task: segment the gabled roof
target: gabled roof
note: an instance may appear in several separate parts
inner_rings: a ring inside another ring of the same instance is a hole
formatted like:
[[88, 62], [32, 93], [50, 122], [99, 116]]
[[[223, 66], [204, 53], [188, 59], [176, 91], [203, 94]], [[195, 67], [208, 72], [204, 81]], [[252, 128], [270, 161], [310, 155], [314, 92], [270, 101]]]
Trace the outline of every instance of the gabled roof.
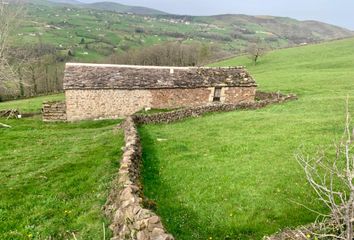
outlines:
[[64, 90], [75, 89], [151, 89], [174, 88], [195, 88], [204, 87], [227, 86], [239, 87], [237, 86], [247, 87], [256, 86], [256, 83], [250, 74], [242, 67], [218, 68], [200, 67], [168, 67], [146, 66], [120, 65], [96, 64], [66, 63], [64, 79]]

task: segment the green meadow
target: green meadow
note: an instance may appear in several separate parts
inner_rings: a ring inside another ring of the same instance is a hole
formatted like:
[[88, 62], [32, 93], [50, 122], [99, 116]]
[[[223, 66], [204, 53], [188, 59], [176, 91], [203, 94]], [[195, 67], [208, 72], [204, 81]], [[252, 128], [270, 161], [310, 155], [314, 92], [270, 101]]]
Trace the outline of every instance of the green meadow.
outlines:
[[[321, 148], [330, 154], [334, 151], [333, 142], [342, 136], [345, 119], [345, 99], [348, 94], [351, 98], [354, 92], [354, 38], [340, 41], [270, 52], [261, 58], [256, 67], [244, 56], [213, 64], [213, 66], [225, 66], [246, 65], [257, 81], [260, 90], [298, 94], [299, 100], [255, 110], [208, 114], [204, 116], [171, 124], [148, 125], [139, 127], [143, 146], [143, 182], [145, 195], [151, 200], [156, 202], [156, 212], [161, 216], [166, 227], [178, 240], [211, 239], [258, 239], [287, 227], [294, 227], [315, 221], [316, 215], [301, 205], [325, 213], [325, 208], [316, 198], [294, 156], [300, 148], [312, 155]], [[109, 239], [108, 220], [104, 217], [101, 209], [107, 198], [112, 180], [116, 174], [123, 144], [123, 134], [113, 128], [120, 121], [86, 121], [75, 123], [43, 123], [38, 115], [34, 117], [12, 120], [0, 119], [0, 122], [11, 125], [11, 129], [0, 129], [0, 239]], [[18, 108], [23, 112], [39, 112], [43, 101], [64, 99], [64, 94], [0, 103], [0, 109]], [[350, 109], [354, 114], [354, 99], [350, 98]]]
[[41, 110], [43, 102], [50, 101], [60, 101], [65, 99], [64, 94], [60, 93], [61, 94], [56, 94], [52, 95], [44, 96], [30, 98], [18, 100], [4, 102], [0, 102], [0, 110], [11, 109], [16, 109], [23, 113], [39, 113]]
[[[0, 118], [0, 122], [11, 125], [10, 129], [0, 129], [0, 239], [9, 240], [48, 239], [108, 239], [112, 236], [108, 228], [108, 222], [102, 212], [102, 208], [108, 196], [112, 180], [116, 176], [123, 143], [123, 137], [121, 131], [113, 130], [119, 121], [85, 121], [77, 123], [43, 123], [39, 116], [29, 118], [8, 120]], [[0, 103], [0, 109], [17, 108], [24, 112], [39, 112], [42, 101], [63, 99], [63, 94], [50, 96]]]
[[303, 171], [295, 159], [295, 153], [302, 149], [313, 156], [320, 149], [333, 154], [333, 142], [340, 138], [344, 128], [345, 116], [345, 100], [347, 95], [351, 96], [350, 109], [354, 115], [354, 38], [333, 42], [270, 52], [261, 58], [255, 67], [247, 57], [240, 57], [213, 64], [213, 66], [228, 66], [245, 65], [256, 79], [260, 90], [298, 94], [299, 100], [272, 106], [254, 111], [238, 111], [226, 113], [209, 114], [203, 117], [170, 124], [141, 126], [140, 131], [142, 138], [144, 161], [143, 181], [145, 194], [157, 203], [157, 213], [161, 215], [167, 228], [178, 240], [197, 239], [259, 239], [286, 227], [294, 227], [314, 221], [317, 216], [302, 205], [317, 211], [327, 212], [306, 181]]

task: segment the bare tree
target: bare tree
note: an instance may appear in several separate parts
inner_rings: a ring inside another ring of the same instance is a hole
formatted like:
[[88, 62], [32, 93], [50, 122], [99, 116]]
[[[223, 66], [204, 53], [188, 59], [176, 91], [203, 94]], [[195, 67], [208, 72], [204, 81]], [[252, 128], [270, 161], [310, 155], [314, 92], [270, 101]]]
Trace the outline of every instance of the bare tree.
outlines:
[[335, 239], [352, 240], [353, 236], [354, 208], [354, 185], [353, 181], [354, 175], [354, 154], [351, 152], [354, 146], [353, 138], [354, 134], [353, 128], [350, 127], [351, 121], [348, 106], [348, 100], [347, 98], [346, 121], [344, 134], [342, 140], [337, 144], [335, 144], [336, 152], [334, 157], [327, 158], [323, 150], [318, 156], [311, 158], [302, 152], [296, 155], [297, 160], [304, 169], [307, 179], [321, 201], [327, 206], [330, 211], [329, 215], [323, 215], [325, 218], [320, 225], [325, 227], [326, 231], [318, 234], [318, 237]]
[[[18, 79], [17, 72], [9, 63], [6, 57], [6, 51], [8, 47], [8, 40], [11, 30], [14, 29], [21, 11], [22, 11], [22, 5], [18, 4], [21, 3], [16, 1], [9, 2], [2, 0], [0, 0], [0, 92], [5, 91], [15, 84]], [[1, 123], [1, 127], [9, 127], [8, 125]]]
[[0, 90], [6, 91], [11, 86], [15, 84], [16, 80], [18, 80], [17, 71], [10, 65], [7, 57], [6, 52], [8, 48], [8, 44], [9, 36], [11, 32], [16, 26], [18, 22], [19, 17], [23, 11], [23, 6], [20, 0], [15, 0], [10, 2], [4, 0], [0, 0]]
[[211, 54], [211, 50], [207, 45], [193, 44], [185, 44], [178, 42], [169, 42], [138, 49], [129, 50], [122, 54], [115, 54], [111, 56], [107, 61], [111, 63], [126, 64], [151, 65], [158, 65], [181, 66], [194, 66], [204, 64]]
[[246, 53], [255, 65], [257, 64], [261, 56], [262, 56], [267, 53], [268, 49], [268, 48], [263, 42], [259, 40], [260, 41], [253, 42], [255, 43], [250, 43], [246, 49]]

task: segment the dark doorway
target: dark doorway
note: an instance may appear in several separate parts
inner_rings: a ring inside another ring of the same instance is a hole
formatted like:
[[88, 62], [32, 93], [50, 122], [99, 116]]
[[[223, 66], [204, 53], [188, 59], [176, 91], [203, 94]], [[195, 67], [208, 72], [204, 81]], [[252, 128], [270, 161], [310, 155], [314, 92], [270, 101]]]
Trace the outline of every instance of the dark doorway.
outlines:
[[213, 102], [220, 102], [221, 96], [221, 89], [223, 88], [219, 87], [215, 87], [214, 93]]

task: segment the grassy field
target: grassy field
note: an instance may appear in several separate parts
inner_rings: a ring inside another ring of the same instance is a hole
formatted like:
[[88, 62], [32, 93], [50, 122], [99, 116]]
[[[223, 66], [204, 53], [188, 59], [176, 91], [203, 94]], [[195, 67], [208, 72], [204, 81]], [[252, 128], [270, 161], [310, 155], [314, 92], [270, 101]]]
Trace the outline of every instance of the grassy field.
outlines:
[[[39, 117], [11, 120], [0, 119], [0, 122], [11, 125], [12, 129], [0, 129], [0, 239], [8, 240], [37, 239], [76, 239], [95, 239], [104, 239], [105, 230], [107, 240], [111, 235], [107, 228], [108, 223], [101, 209], [107, 197], [112, 179], [117, 171], [123, 143], [122, 133], [112, 130], [118, 121], [97, 121], [74, 123], [43, 123]], [[12, 102], [0, 103], [0, 108], [18, 108], [23, 111], [38, 112], [40, 108], [42, 100], [62, 99], [62, 95], [56, 95]]]
[[[280, 229], [310, 223], [317, 216], [297, 203], [303, 204], [318, 211], [325, 211], [324, 207], [316, 200], [314, 193], [306, 181], [302, 170], [296, 162], [294, 154], [301, 147], [314, 154], [319, 147], [331, 152], [334, 139], [339, 139], [343, 131], [345, 116], [345, 97], [354, 95], [354, 39], [298, 48], [275, 51], [263, 56], [257, 66], [253, 66], [248, 58], [237, 58], [214, 64], [216, 66], [246, 65], [257, 80], [261, 90], [295, 93], [299, 96], [299, 100], [254, 111], [239, 111], [217, 114], [210, 114], [204, 117], [166, 125], [152, 125], [139, 127], [142, 137], [144, 161], [143, 181], [146, 195], [157, 202], [157, 213], [161, 215], [169, 231], [175, 235], [177, 240], [202, 239], [261, 239], [263, 235], [271, 234]], [[354, 97], [350, 101], [350, 109], [354, 114]]]
[[43, 96], [31, 98], [12, 101], [0, 102], [0, 110], [9, 109], [17, 109], [22, 113], [37, 113], [41, 111], [42, 106], [43, 102], [48, 101], [59, 101], [64, 100], [65, 97], [64, 94], [57, 94], [53, 95]]
[[[263, 90], [298, 94], [300, 100], [253, 111], [238, 111], [226, 113], [209, 114], [204, 117], [167, 125], [151, 125], [138, 128], [142, 136], [144, 161], [143, 178], [145, 194], [157, 203], [157, 213], [161, 215], [167, 228], [178, 240], [201, 239], [261, 239], [263, 235], [272, 233], [285, 227], [309, 223], [315, 219], [315, 215], [297, 203], [303, 204], [318, 211], [325, 211], [324, 207], [314, 198], [314, 193], [306, 182], [302, 170], [295, 161], [294, 154], [302, 145], [309, 153], [315, 153], [319, 145], [330, 153], [333, 141], [341, 136], [344, 123], [345, 98], [354, 94], [354, 74], [353, 61], [354, 39], [272, 52], [263, 57], [257, 66], [253, 66], [247, 58], [237, 58], [214, 64], [216, 66], [247, 65]], [[74, 239], [74, 234], [77, 239], [103, 239], [103, 228], [108, 225], [101, 211], [109, 190], [110, 183], [116, 172], [123, 142], [122, 134], [112, 130], [118, 121], [93, 121], [89, 122], [44, 124], [38, 117], [15, 120], [0, 119], [3, 123], [11, 125], [12, 129], [0, 129], [0, 239]], [[63, 94], [51, 96], [0, 103], [0, 109], [17, 108], [24, 112], [39, 112], [42, 101], [63, 99]], [[354, 100], [350, 99], [350, 108], [354, 113]], [[106, 228], [106, 240], [111, 235]]]

